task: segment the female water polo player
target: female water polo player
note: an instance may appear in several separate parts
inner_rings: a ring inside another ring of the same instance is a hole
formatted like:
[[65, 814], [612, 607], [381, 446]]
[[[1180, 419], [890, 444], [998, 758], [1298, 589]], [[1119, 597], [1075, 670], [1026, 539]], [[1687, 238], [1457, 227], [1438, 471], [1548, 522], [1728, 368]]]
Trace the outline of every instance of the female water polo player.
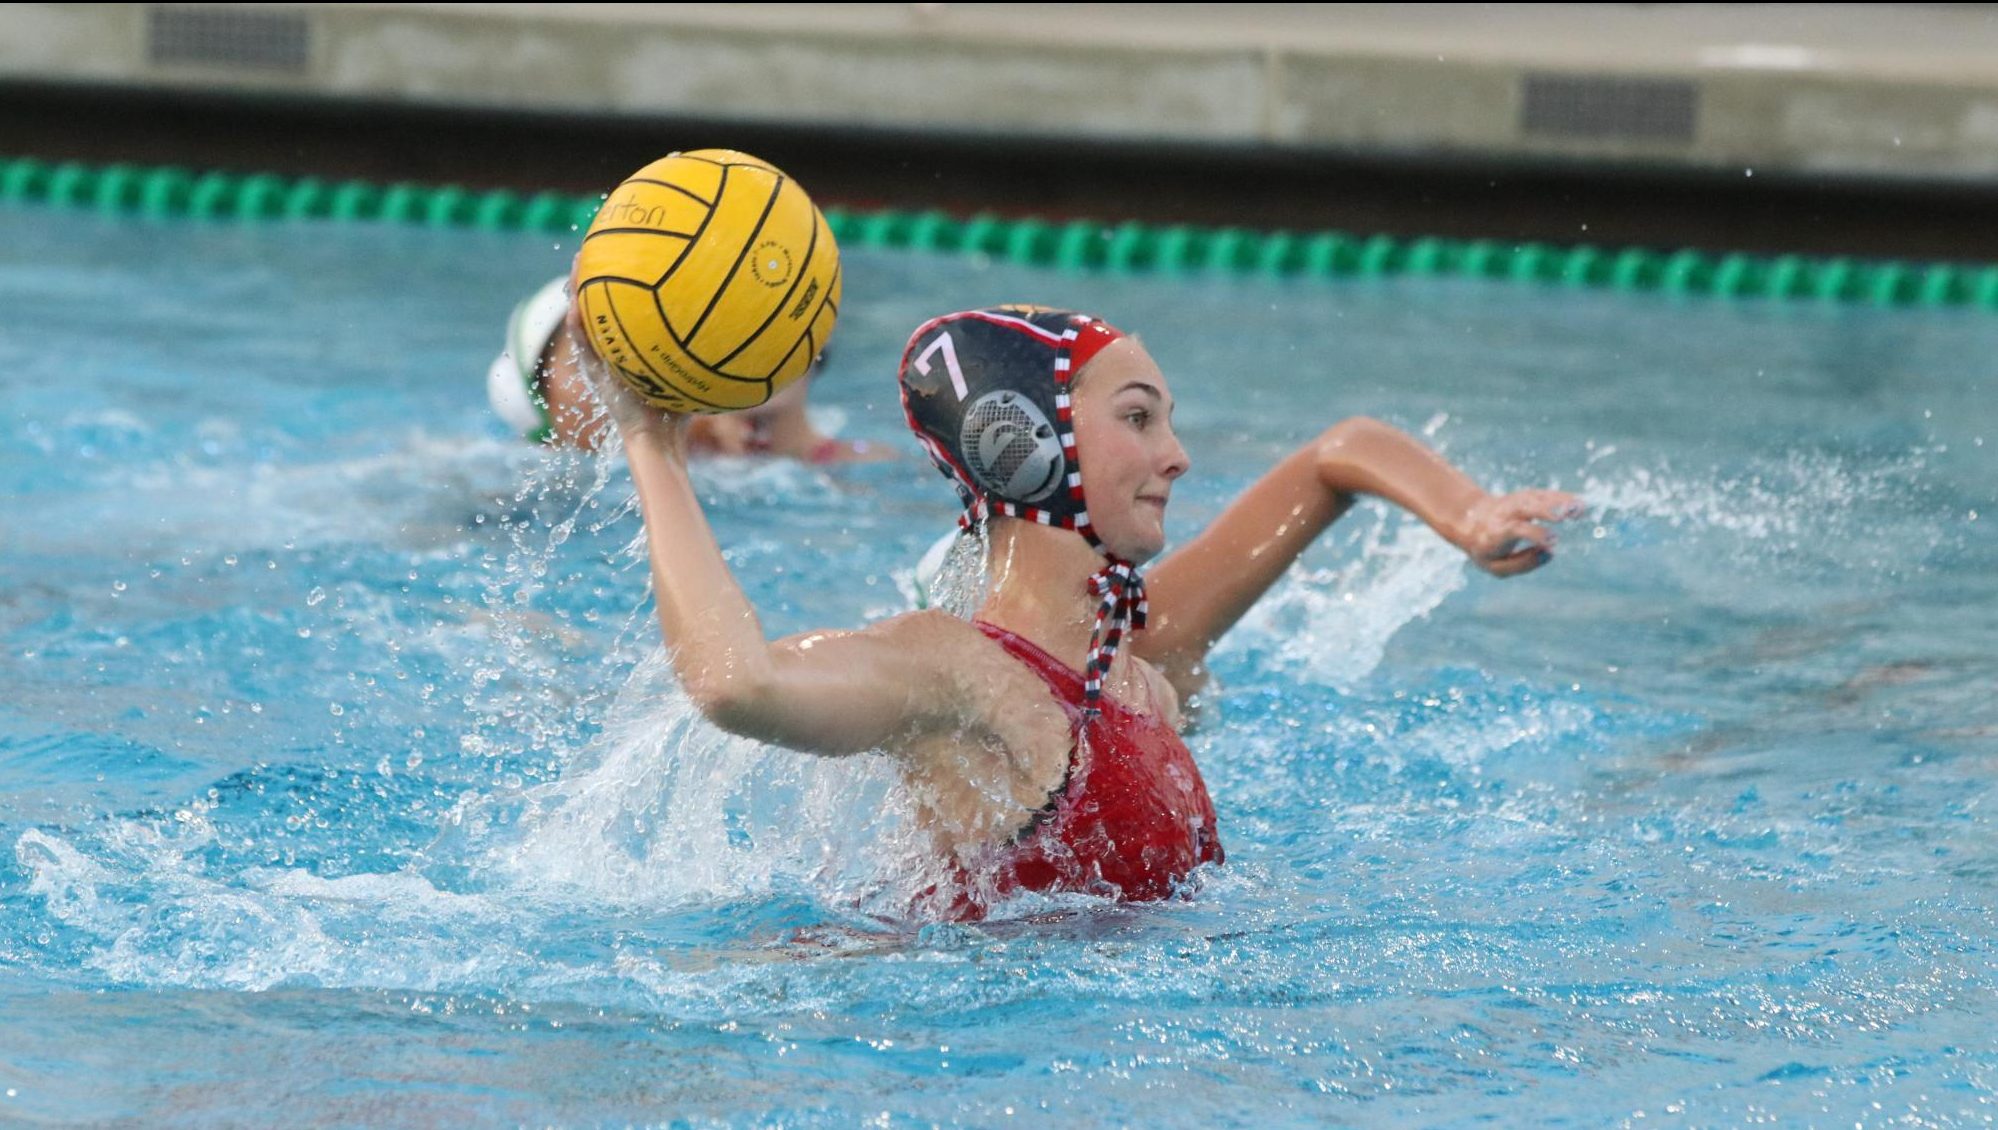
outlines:
[[[578, 366], [586, 340], [564, 317], [570, 305], [566, 277], [554, 279], [517, 305], [508, 321], [505, 348], [488, 369], [487, 391], [493, 409], [509, 427], [534, 441], [595, 451], [605, 439], [609, 423]], [[759, 407], [725, 415], [697, 417], [690, 426], [691, 449], [719, 455], [768, 454], [819, 464], [890, 459], [890, 452], [864, 441], [842, 440], [819, 433], [807, 413], [807, 388], [817, 369], [784, 388]]]
[[917, 913], [974, 919], [1014, 891], [1077, 892], [1140, 901], [1179, 891], [1196, 866], [1223, 858], [1213, 806], [1179, 731], [1183, 700], [1201, 685], [1207, 651], [1360, 494], [1376, 494], [1410, 509], [1489, 572], [1508, 577], [1547, 562], [1553, 542], [1545, 523], [1580, 513], [1574, 497], [1543, 489], [1491, 496], [1410, 437], [1370, 419], [1341, 422], [1265, 475], [1201, 534], [1141, 580], [1136, 567], [1162, 551], [1167, 502], [1189, 459], [1173, 432], [1168, 382], [1139, 342], [1094, 317], [1047, 309], [1003, 308], [948, 314], [917, 329], [900, 367], [903, 404], [918, 441], [961, 494], [965, 524], [988, 527], [990, 594], [970, 623], [940, 611], [916, 611], [855, 630], [814, 631], [769, 643], [709, 529], [685, 470], [690, 421], [651, 409], [610, 380], [604, 391], [627, 452], [646, 527], [661, 627], [683, 687], [706, 716], [726, 731], [820, 755], [882, 750], [897, 760], [939, 854], [938, 878]]

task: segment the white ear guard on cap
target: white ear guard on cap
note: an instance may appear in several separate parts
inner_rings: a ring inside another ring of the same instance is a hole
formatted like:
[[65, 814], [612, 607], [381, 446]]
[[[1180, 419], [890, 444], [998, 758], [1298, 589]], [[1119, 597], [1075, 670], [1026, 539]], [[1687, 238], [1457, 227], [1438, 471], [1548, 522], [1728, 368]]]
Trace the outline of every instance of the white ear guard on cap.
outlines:
[[1000, 497], [1028, 504], [1038, 504], [1052, 495], [1064, 482], [1065, 451], [1053, 425], [1030, 397], [1009, 389], [986, 393], [965, 408], [958, 447], [966, 467], [981, 486]]

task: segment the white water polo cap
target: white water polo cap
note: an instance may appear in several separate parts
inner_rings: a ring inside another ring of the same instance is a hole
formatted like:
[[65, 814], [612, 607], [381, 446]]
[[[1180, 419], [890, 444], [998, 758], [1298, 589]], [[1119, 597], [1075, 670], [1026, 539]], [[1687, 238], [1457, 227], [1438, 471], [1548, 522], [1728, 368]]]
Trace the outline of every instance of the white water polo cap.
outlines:
[[567, 277], [556, 277], [516, 305], [508, 320], [504, 349], [492, 363], [487, 374], [487, 391], [493, 409], [512, 430], [535, 442], [547, 442], [552, 436], [552, 428], [538, 373], [540, 359], [566, 319], [570, 301], [566, 289]]
[[1089, 580], [1089, 590], [1099, 603], [1085, 668], [1085, 705], [1094, 711], [1104, 677], [1126, 631], [1145, 627], [1146, 607], [1143, 584], [1133, 564], [1107, 552], [1090, 522], [1073, 427], [1071, 392], [1072, 380], [1099, 352], [1125, 335], [1099, 318], [1070, 311], [1028, 306], [1005, 306], [953, 313], [926, 322], [912, 334], [900, 364], [899, 383], [907, 421], [937, 469], [953, 482], [964, 505], [959, 524], [968, 529], [996, 514], [1075, 531], [1108, 560]]

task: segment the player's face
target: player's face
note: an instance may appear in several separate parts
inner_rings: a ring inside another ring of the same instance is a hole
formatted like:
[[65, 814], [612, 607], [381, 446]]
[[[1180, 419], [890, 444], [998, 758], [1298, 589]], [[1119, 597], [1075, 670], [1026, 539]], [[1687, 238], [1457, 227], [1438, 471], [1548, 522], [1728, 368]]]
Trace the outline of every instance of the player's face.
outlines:
[[1157, 555], [1165, 545], [1164, 518], [1174, 483], [1188, 468], [1189, 458], [1173, 431], [1171, 419], [1174, 401], [1158, 366], [1136, 339], [1125, 336], [1103, 349], [1078, 375], [1074, 394], [1076, 446], [1091, 523], [1107, 551], [1137, 564]]

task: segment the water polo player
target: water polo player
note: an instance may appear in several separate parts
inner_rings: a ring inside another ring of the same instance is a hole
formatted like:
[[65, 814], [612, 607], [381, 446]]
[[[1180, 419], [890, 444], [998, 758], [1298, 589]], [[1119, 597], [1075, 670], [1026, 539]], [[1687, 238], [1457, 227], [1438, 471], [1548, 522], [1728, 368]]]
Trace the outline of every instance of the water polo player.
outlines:
[[[488, 368], [487, 391], [493, 409], [510, 428], [534, 442], [597, 450], [606, 437], [608, 421], [577, 364], [586, 340], [564, 320], [570, 305], [566, 277], [552, 280], [517, 305], [508, 320], [504, 349]], [[807, 389], [817, 370], [817, 362], [812, 372], [784, 387], [761, 406], [729, 414], [697, 417], [691, 426], [690, 445], [694, 451], [723, 455], [762, 454], [792, 458], [814, 464], [883, 460], [893, 455], [878, 445], [827, 436], [814, 425], [807, 410]]]
[[1184, 698], [1201, 685], [1207, 651], [1360, 494], [1379, 495], [1412, 511], [1488, 571], [1503, 577], [1532, 570], [1551, 558], [1549, 522], [1580, 513], [1574, 497], [1543, 489], [1491, 496], [1408, 435], [1368, 419], [1340, 422], [1261, 478], [1205, 531], [1141, 579], [1137, 568], [1163, 550], [1169, 496], [1190, 462], [1172, 428], [1168, 381], [1138, 341], [1093, 317], [1038, 308], [1000, 308], [951, 314], [920, 326], [904, 351], [900, 374], [904, 408], [919, 441], [965, 502], [964, 522], [988, 532], [990, 592], [970, 622], [940, 611], [916, 611], [854, 630], [813, 631], [769, 643], [710, 531], [686, 472], [690, 419], [650, 409], [615, 381], [602, 382], [642, 504], [661, 627], [681, 683], [702, 712], [723, 730], [802, 751], [833, 755], [879, 750], [896, 759], [939, 855], [936, 876], [917, 913], [974, 919], [1016, 891], [1076, 892], [1145, 901], [1179, 892], [1197, 866], [1223, 858], [1213, 805], [1179, 732]]

